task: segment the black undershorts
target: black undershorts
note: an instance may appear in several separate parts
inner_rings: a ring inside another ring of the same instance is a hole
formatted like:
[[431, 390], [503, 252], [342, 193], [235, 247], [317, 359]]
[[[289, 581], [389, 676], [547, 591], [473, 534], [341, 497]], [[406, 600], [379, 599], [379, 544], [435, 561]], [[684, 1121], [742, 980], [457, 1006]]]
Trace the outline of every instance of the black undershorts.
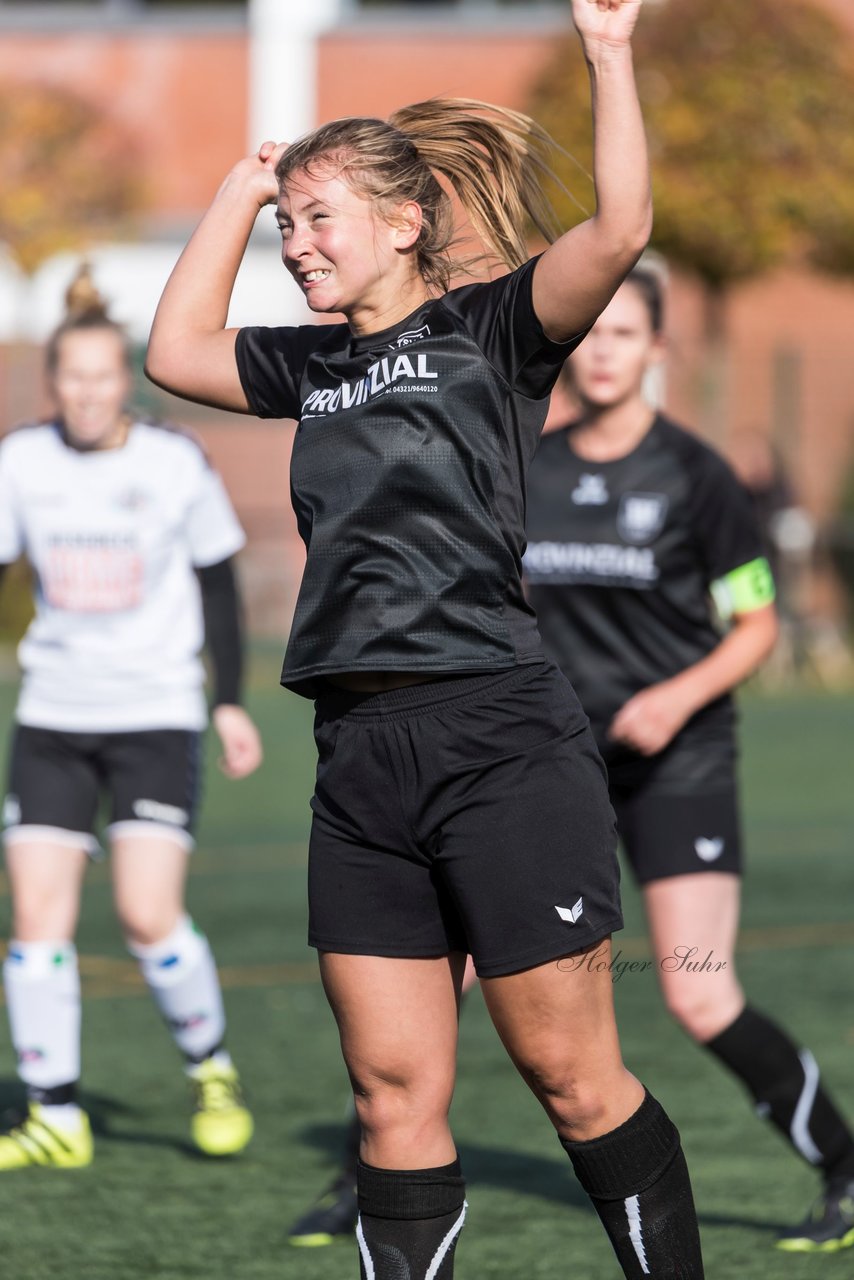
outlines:
[[190, 850], [200, 783], [201, 734], [195, 731], [172, 729], [95, 733], [68, 732], [17, 724], [11, 744], [8, 790], [4, 807], [6, 838], [57, 840], [96, 852], [98, 847], [93, 831], [100, 799], [105, 796], [109, 805], [107, 837], [147, 833], [169, 835]]

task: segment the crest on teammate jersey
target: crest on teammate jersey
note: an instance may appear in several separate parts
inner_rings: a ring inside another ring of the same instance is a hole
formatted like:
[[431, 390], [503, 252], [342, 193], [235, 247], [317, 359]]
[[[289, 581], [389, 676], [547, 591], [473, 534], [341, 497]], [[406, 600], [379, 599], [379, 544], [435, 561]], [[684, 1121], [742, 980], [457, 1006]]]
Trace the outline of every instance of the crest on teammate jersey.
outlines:
[[617, 521], [618, 532], [624, 541], [639, 545], [652, 541], [661, 531], [664, 525], [669, 503], [667, 496], [662, 494], [646, 493], [625, 493], [621, 498], [618, 510]]

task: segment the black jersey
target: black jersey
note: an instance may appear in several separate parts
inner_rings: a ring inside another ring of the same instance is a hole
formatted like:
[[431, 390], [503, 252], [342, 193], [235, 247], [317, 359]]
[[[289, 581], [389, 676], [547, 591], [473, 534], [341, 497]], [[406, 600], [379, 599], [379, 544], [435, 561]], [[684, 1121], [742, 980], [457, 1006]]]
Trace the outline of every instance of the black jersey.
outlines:
[[[749, 608], [774, 597], [750, 500], [725, 461], [701, 440], [659, 415], [648, 432], [629, 455], [609, 462], [587, 462], [572, 451], [572, 425], [544, 437], [529, 473], [528, 544], [524, 564], [529, 596], [536, 610], [545, 647], [573, 683], [602, 747], [607, 747], [605, 732], [617, 710], [637, 691], [674, 676], [705, 657], [721, 640], [711, 609], [710, 590], [718, 580], [744, 584], [743, 567], [754, 579]], [[702, 709], [691, 723], [732, 724], [732, 704], [728, 695]]]
[[546, 415], [549, 394], [563, 362], [578, 340], [560, 345], [546, 339], [531, 302], [534, 261], [491, 283], [464, 286], [425, 303], [394, 328], [356, 337], [346, 325], [240, 329], [235, 352], [241, 381], [252, 411], [260, 417], [299, 418], [291, 466], [291, 490], [298, 526], [308, 553], [281, 682], [310, 697], [317, 692], [317, 678], [334, 672], [368, 670], [441, 672], [503, 669], [535, 660], [541, 655], [536, 622], [521, 588], [521, 559], [524, 548], [524, 482]]

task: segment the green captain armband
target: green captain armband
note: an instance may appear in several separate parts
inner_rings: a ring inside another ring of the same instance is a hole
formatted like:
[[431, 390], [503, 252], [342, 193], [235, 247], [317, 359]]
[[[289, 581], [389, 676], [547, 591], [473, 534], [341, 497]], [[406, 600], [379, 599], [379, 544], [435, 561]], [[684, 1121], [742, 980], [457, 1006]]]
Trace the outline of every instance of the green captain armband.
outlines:
[[769, 563], [765, 557], [760, 557], [726, 574], [712, 583], [710, 589], [716, 607], [722, 619], [727, 620], [734, 615], [751, 612], [772, 603], [775, 598], [775, 586]]

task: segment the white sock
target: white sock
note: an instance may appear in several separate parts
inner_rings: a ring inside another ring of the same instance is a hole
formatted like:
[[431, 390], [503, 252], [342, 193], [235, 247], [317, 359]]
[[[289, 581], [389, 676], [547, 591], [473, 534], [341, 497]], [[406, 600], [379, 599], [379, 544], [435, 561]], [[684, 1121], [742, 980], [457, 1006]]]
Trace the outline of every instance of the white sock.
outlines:
[[[214, 1061], [218, 1067], [227, 1068], [232, 1066], [232, 1059], [230, 1053], [224, 1049], [218, 1049], [213, 1053], [206, 1056], [205, 1061]], [[201, 1063], [193, 1061], [187, 1063], [185, 1067], [186, 1074], [192, 1078], [200, 1075], [201, 1069]]]
[[42, 1111], [45, 1123], [52, 1128], [69, 1131], [77, 1129], [80, 1122], [81, 1108], [75, 1103], [54, 1105], [50, 1104], [42, 1104]]
[[43, 1091], [76, 1084], [80, 1075], [80, 1031], [81, 1011], [79, 975], [76, 950], [72, 942], [64, 941], [21, 942], [12, 939], [3, 968], [4, 982], [12, 1040], [18, 1059], [18, 1074], [27, 1086], [31, 1097], [41, 1101], [40, 1095]]
[[183, 915], [170, 935], [157, 943], [145, 946], [128, 943], [128, 949], [139, 961], [141, 971], [157, 1006], [181, 1052], [189, 1059], [198, 1061], [208, 1056], [220, 1046], [225, 1030], [225, 1018], [220, 987], [214, 959], [206, 938], [194, 926], [189, 916]]

